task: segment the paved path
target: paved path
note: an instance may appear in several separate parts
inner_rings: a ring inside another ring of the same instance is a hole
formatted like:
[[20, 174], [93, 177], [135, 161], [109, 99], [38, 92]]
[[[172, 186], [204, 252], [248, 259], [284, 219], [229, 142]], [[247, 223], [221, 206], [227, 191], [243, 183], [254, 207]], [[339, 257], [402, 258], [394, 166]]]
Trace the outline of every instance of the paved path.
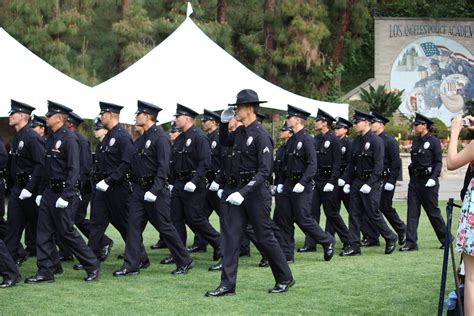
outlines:
[[[464, 178], [459, 177], [459, 178], [450, 177], [445, 179], [440, 179], [439, 200], [447, 200], [452, 197], [456, 200], [460, 200], [460, 193], [459, 193], [462, 188]], [[394, 199], [399, 200], [407, 200], [408, 180], [399, 181], [396, 186]]]

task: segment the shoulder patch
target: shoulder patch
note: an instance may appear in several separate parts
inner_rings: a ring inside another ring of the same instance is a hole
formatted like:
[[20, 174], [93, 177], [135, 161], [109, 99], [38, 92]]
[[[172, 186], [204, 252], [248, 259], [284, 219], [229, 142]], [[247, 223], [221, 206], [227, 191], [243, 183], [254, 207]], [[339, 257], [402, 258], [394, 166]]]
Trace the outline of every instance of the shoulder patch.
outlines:
[[270, 151], [268, 147], [266, 147], [263, 149], [263, 153], [270, 153]]

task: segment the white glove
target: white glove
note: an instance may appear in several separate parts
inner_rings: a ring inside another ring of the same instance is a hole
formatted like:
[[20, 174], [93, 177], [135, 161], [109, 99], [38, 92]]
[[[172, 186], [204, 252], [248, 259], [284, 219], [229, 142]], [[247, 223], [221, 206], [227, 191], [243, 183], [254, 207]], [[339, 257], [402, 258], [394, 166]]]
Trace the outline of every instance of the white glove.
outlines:
[[66, 201], [60, 197], [60, 198], [57, 199], [56, 204], [56, 208], [66, 208], [70, 202]]
[[301, 193], [303, 192], [305, 188], [302, 184], [298, 183], [294, 186], [293, 191], [293, 192], [297, 193]]
[[[332, 183], [328, 183], [324, 186], [323, 191], [324, 192], [332, 192], [334, 189], [334, 185], [330, 184]], [[338, 180], [342, 180], [342, 181], [344, 180], [340, 179]]]
[[371, 191], [371, 187], [366, 184], [365, 184], [360, 188], [360, 192], [364, 193], [365, 194], [369, 194]]
[[37, 195], [35, 201], [36, 205], [39, 207], [41, 202], [42, 196], [43, 195]]
[[343, 187], [345, 184], [346, 183], [345, 180], [341, 179], [338, 179], [338, 185], [339, 187]]
[[436, 181], [432, 179], [430, 179], [426, 182], [425, 186], [428, 187], [432, 187], [436, 185]]
[[188, 192], [192, 192], [191, 193], [195, 191], [196, 187], [196, 185], [190, 181], [186, 183], [184, 187], [184, 190]]
[[19, 198], [20, 200], [24, 200], [30, 198], [32, 195], [33, 194], [26, 189], [22, 189], [21, 194], [20, 192]]
[[387, 191], [392, 191], [394, 189], [394, 185], [390, 183], [387, 182], [384, 186], [384, 189]]
[[220, 186], [219, 184], [214, 181], [213, 181], [209, 187], [209, 190], [212, 191], [218, 191]]
[[147, 191], [144, 196], [144, 201], [151, 202], [155, 202], [157, 198], [158, 197], [149, 191]]
[[277, 193], [281, 193], [283, 192], [283, 188], [284, 188], [283, 184], [278, 184], [276, 190]]
[[350, 192], [350, 186], [349, 184], [345, 184], [343, 188], [343, 192], [346, 194], [349, 194]]
[[108, 190], [109, 186], [105, 181], [106, 180], [102, 180], [96, 184], [96, 189], [101, 190], [99, 191], [106, 192]]
[[220, 200], [222, 197], [223, 189], [219, 189], [217, 192], [217, 196], [219, 197]]
[[226, 202], [228, 202], [232, 204], [237, 206], [241, 205], [244, 200], [244, 198], [239, 192], [235, 192], [233, 193], [227, 197]]
[[173, 185], [169, 185], [169, 190], [171, 193], [174, 187]]

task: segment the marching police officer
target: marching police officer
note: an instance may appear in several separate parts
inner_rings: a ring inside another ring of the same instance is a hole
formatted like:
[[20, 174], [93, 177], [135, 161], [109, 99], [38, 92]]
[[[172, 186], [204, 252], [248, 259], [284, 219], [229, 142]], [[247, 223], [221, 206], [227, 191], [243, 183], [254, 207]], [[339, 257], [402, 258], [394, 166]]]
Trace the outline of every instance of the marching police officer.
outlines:
[[[317, 165], [315, 179], [315, 188], [313, 196], [311, 211], [313, 217], [319, 224], [321, 211], [320, 210], [322, 204], [326, 218], [326, 231], [332, 233], [337, 232], [344, 245], [348, 244], [348, 229], [339, 212], [338, 202], [337, 183], [340, 174], [341, 156], [341, 150], [340, 141], [331, 130], [333, 123], [335, 120], [330, 114], [318, 108], [315, 124], [315, 128], [321, 133], [315, 136], [315, 144], [317, 159]], [[304, 247], [298, 249], [299, 252], [305, 252], [316, 248], [316, 242], [307, 235]]]
[[36, 274], [27, 278], [24, 283], [53, 282], [55, 270], [54, 253], [56, 252], [53, 235], [57, 234], [72, 251], [74, 255], [84, 267], [87, 273], [86, 282], [97, 280], [99, 276], [100, 263], [90, 248], [88, 248], [82, 237], [74, 227], [74, 219], [79, 200], [79, 193], [77, 185], [80, 171], [79, 152], [79, 141], [76, 135], [68, 130], [66, 126], [68, 115], [72, 110], [65, 106], [48, 100], [47, 124], [53, 132], [46, 143], [46, 152], [45, 167], [36, 199], [36, 203], [39, 207], [37, 234], [37, 262], [38, 270]]
[[[385, 132], [385, 126], [390, 120], [376, 112], [370, 112], [374, 116], [371, 122], [371, 130], [383, 140], [385, 149], [383, 170], [382, 173], [383, 187], [381, 195], [380, 210], [397, 234], [399, 246], [405, 244], [406, 234], [406, 227], [404, 223], [400, 218], [396, 210], [392, 205], [395, 186], [399, 172], [400, 172], [401, 162], [399, 154], [399, 146], [397, 141], [390, 135]], [[375, 229], [369, 220], [364, 219], [362, 226], [367, 238], [367, 240], [360, 242], [363, 246], [374, 242], [378, 243], [379, 234]]]
[[34, 196], [37, 192], [43, 170], [44, 160], [44, 144], [40, 136], [30, 128], [28, 124], [30, 115], [34, 108], [26, 104], [11, 99], [11, 109], [9, 115], [9, 125], [15, 127], [16, 133], [12, 141], [11, 154], [12, 158], [10, 171], [14, 184], [11, 190], [8, 206], [7, 235], [5, 241], [11, 255], [17, 263], [19, 265], [28, 258], [28, 253], [23, 248], [20, 242], [23, 230], [31, 221], [30, 246], [36, 248], [36, 228], [38, 210], [34, 200]]
[[[341, 145], [341, 162], [340, 173], [341, 177], [344, 174], [350, 159], [351, 159], [352, 141], [347, 135], [349, 131], [352, 126], [351, 122], [341, 117], [337, 117], [335, 125], [334, 130], [335, 135], [339, 138]], [[337, 187], [338, 195], [338, 208], [340, 211], [341, 203], [343, 203], [347, 211], [349, 211], [349, 199], [350, 195], [343, 192], [343, 183], [341, 186], [338, 179], [338, 189]]]
[[220, 137], [222, 146], [233, 146], [233, 158], [231, 162], [224, 170], [225, 183], [221, 198], [220, 217], [223, 251], [221, 281], [219, 286], [214, 290], [208, 291], [205, 295], [213, 297], [231, 295], [235, 294], [240, 243], [248, 222], [250, 222], [255, 232], [258, 242], [269, 261], [276, 282], [275, 287], [269, 290], [270, 293], [277, 293], [286, 292], [295, 282], [288, 264], [272, 230], [272, 221], [270, 217], [271, 199], [270, 187], [266, 182], [272, 170], [273, 148], [271, 137], [256, 120], [256, 115], [259, 104], [264, 102], [259, 100], [256, 92], [247, 88], [238, 93], [236, 102], [229, 106], [236, 107], [235, 118], [244, 124], [229, 135], [228, 123], [233, 114], [229, 115], [230, 109], [223, 112], [219, 129]]
[[445, 237], [446, 226], [438, 205], [439, 184], [438, 180], [442, 166], [442, 158], [441, 147], [438, 139], [431, 133], [433, 122], [432, 120], [416, 112], [414, 124], [414, 130], [417, 135], [413, 141], [410, 153], [411, 157], [411, 163], [409, 167], [410, 180], [408, 185], [407, 210], [407, 221], [406, 244], [399, 250], [403, 252], [417, 250], [417, 229], [419, 221], [421, 206], [424, 208], [439, 240], [442, 245]]
[[[207, 182], [206, 175], [209, 169], [211, 158], [209, 142], [204, 134], [194, 126], [194, 120], [198, 113], [178, 103], [175, 117], [176, 127], [182, 128], [183, 132], [177, 137], [173, 144], [172, 163], [172, 178], [174, 179], [171, 202], [172, 214], [172, 219], [183, 242], [186, 243], [186, 232], [185, 223], [189, 226], [194, 233], [199, 235], [212, 245], [214, 249], [214, 261], [220, 257], [220, 234], [212, 227], [203, 211], [202, 212], [207, 192]], [[171, 263], [171, 258], [167, 258], [162, 261], [163, 264]]]
[[36, 115], [32, 115], [31, 119], [30, 126], [35, 132], [39, 134], [42, 139], [46, 142], [47, 138], [47, 129], [46, 122], [44, 118]]
[[342, 177], [339, 182], [345, 182], [344, 187], [344, 192], [350, 192], [349, 219], [349, 245], [341, 252], [341, 256], [355, 256], [361, 254], [360, 247], [360, 228], [364, 212], [386, 241], [385, 254], [391, 254], [394, 250], [397, 237], [390, 229], [387, 225], [379, 209], [381, 189], [382, 189], [382, 178], [384, 151], [384, 145], [382, 139], [373, 133], [370, 128], [370, 121], [374, 118], [370, 113], [361, 112], [356, 110], [353, 117], [353, 125], [358, 136], [354, 139], [351, 156], [346, 172]]
[[134, 275], [140, 273], [140, 265], [149, 265], [149, 260], [145, 253], [146, 258], [140, 262], [142, 243], [142, 233], [148, 220], [159, 230], [161, 237], [169, 249], [177, 267], [171, 274], [185, 274], [193, 267], [194, 263], [171, 221], [170, 212], [170, 192], [168, 187], [167, 180], [171, 149], [166, 135], [163, 130], [155, 125], [157, 116], [161, 108], [146, 102], [138, 101], [138, 108], [136, 114], [136, 125], [143, 128], [144, 132], [137, 140], [134, 145], [134, 152], [132, 158], [132, 193], [130, 201], [127, 236], [124, 258], [124, 265], [120, 270], [113, 272], [114, 276]]
[[7, 187], [7, 181], [6, 174], [8, 162], [8, 154], [4, 143], [2, 138], [0, 136], [0, 240], [4, 240], [6, 233], [6, 223], [4, 218], [5, 214], [5, 195]]

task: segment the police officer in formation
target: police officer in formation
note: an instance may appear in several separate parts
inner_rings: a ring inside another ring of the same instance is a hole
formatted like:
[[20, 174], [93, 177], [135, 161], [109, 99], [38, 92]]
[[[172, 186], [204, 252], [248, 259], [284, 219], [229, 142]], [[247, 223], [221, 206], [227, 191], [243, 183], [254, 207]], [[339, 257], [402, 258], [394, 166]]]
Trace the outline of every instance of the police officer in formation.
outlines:
[[100, 264], [97, 258], [74, 227], [74, 220], [79, 200], [78, 180], [80, 175], [79, 148], [79, 141], [76, 135], [66, 128], [67, 119], [71, 109], [63, 105], [48, 100], [47, 126], [53, 131], [46, 144], [46, 156], [40, 185], [35, 200], [39, 207], [37, 233], [37, 265], [38, 269], [36, 274], [27, 278], [24, 283], [54, 282], [54, 273], [58, 272], [54, 260], [56, 250], [54, 240], [54, 235], [63, 240], [86, 270], [87, 276], [83, 279], [87, 282], [98, 280]]
[[0, 136], [0, 240], [4, 239], [6, 234], [6, 230], [5, 211], [5, 196], [7, 188], [7, 177], [8, 155], [3, 139]]
[[35, 132], [39, 134], [42, 139], [43, 139], [45, 143], [47, 139], [47, 129], [46, 122], [44, 118], [37, 115], [31, 115], [31, 119], [30, 126]]
[[341, 252], [341, 256], [356, 256], [361, 254], [360, 245], [361, 247], [360, 236], [361, 225], [365, 214], [386, 241], [385, 254], [391, 254], [395, 249], [395, 245], [397, 237], [390, 229], [387, 225], [379, 209], [382, 184], [382, 176], [384, 156], [384, 144], [382, 139], [371, 131], [370, 123], [373, 117], [370, 113], [361, 112], [356, 110], [353, 117], [353, 126], [358, 136], [354, 139], [352, 148], [351, 157], [347, 169], [342, 177], [340, 182], [344, 182], [344, 190], [346, 193], [350, 192], [349, 217], [349, 245]]
[[409, 168], [410, 179], [408, 187], [407, 208], [407, 221], [406, 242], [405, 246], [401, 247], [400, 251], [404, 252], [418, 250], [417, 237], [417, 231], [421, 209], [422, 205], [439, 240], [443, 246], [445, 236], [446, 226], [438, 206], [439, 183], [438, 179], [440, 175], [442, 166], [442, 156], [440, 142], [435, 136], [431, 134], [433, 121], [423, 115], [416, 113], [414, 124], [414, 130], [417, 135], [413, 141], [410, 153], [411, 157], [411, 162]]
[[[341, 145], [341, 158], [340, 175], [342, 176], [345, 172], [351, 158], [352, 143], [352, 139], [347, 136], [348, 132], [352, 126], [351, 122], [341, 117], [337, 117], [335, 123], [334, 132], [336, 136], [339, 140]], [[338, 180], [337, 194], [338, 200], [338, 208], [340, 211], [341, 203], [342, 201], [347, 212], [349, 209], [349, 200], [350, 195], [345, 193], [343, 190], [344, 182]]]

